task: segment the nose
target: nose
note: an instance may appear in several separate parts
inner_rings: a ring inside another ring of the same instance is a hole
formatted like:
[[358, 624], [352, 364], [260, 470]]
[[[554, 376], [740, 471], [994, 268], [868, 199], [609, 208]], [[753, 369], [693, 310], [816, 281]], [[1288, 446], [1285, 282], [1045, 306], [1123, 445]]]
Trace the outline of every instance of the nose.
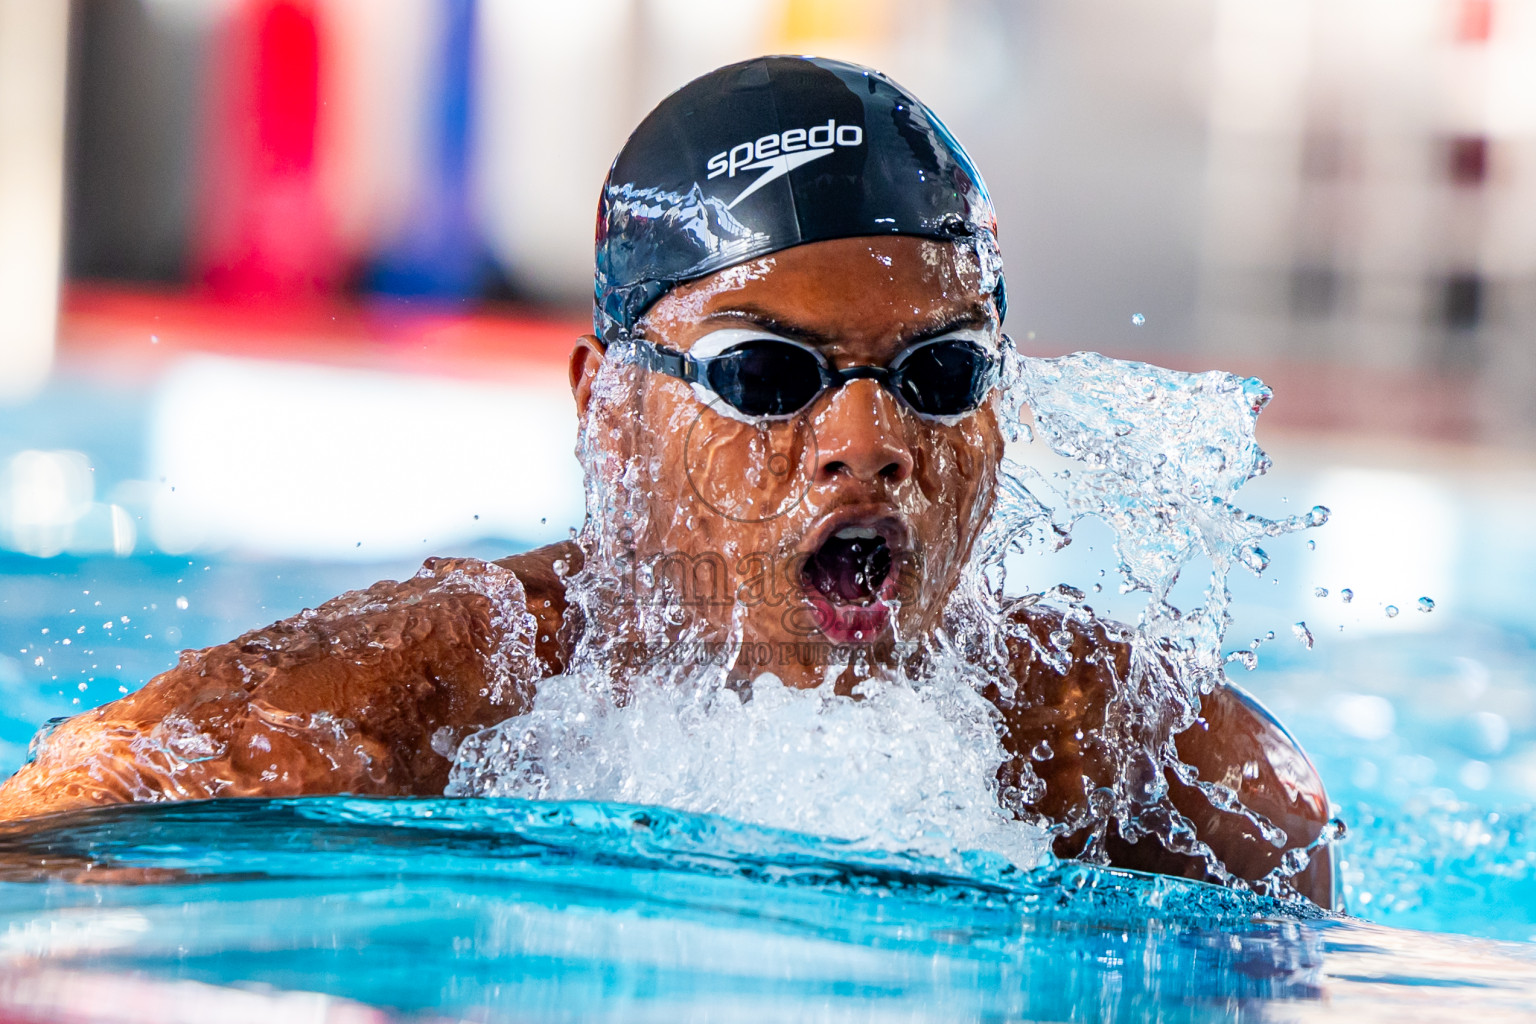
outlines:
[[814, 420], [817, 450], [814, 476], [818, 484], [848, 479], [866, 483], [881, 481], [894, 484], [905, 480], [913, 474], [914, 458], [904, 438], [900, 416], [893, 397], [874, 380], [860, 379], [834, 390], [824, 410]]

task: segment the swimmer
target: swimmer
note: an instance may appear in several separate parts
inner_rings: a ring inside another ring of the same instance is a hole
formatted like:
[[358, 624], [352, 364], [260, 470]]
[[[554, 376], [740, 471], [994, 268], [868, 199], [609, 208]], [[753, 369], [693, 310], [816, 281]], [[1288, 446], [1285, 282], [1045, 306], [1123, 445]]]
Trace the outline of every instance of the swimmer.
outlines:
[[[910, 656], [937, 632], [991, 510], [1004, 446], [998, 399], [1006, 297], [992, 204], [969, 157], [925, 105], [878, 72], [819, 58], [770, 57], [717, 69], [672, 94], [644, 119], [614, 161], [599, 201], [593, 333], [576, 341], [569, 365], [589, 494], [586, 531], [576, 540], [495, 561], [429, 559], [416, 577], [355, 592], [224, 644], [191, 653], [133, 694], [63, 722], [36, 745], [35, 758], [0, 788], [0, 817], [12, 819], [128, 801], [332, 794], [441, 796], [461, 739], [528, 710], [541, 680], [565, 670], [585, 629], [612, 629], [605, 607], [571, 603], [573, 574], [606, 571], [614, 514], [597, 482], [615, 466], [636, 467], [622, 539], [637, 564], [708, 565], [714, 598], [684, 603], [685, 616], [771, 656], [785, 685], [855, 691], [850, 669], [830, 680], [824, 649], [860, 644], [876, 667]], [[1130, 677], [1131, 647], [1108, 627], [1021, 602], [1004, 610], [1011, 629], [990, 691], [1011, 759], [999, 773], [999, 790], [1030, 780], [1027, 813], [1056, 827], [1057, 854], [1198, 879], [1214, 876], [1187, 844], [1090, 825], [1089, 801], [1126, 771], [1106, 738], [1117, 689]], [[1251, 698], [1225, 684], [1204, 696], [1198, 720], [1176, 736], [1178, 758], [1284, 833], [1279, 845], [1169, 769], [1148, 780], [1234, 876], [1256, 882], [1323, 832], [1329, 808], [1318, 774], [1283, 728]], [[1292, 884], [1324, 908], [1333, 904], [1331, 852], [1323, 845]], [[612, 594], [616, 618], [637, 578], [592, 582], [587, 594]], [[1042, 656], [1063, 628], [1070, 634], [1070, 664]]]

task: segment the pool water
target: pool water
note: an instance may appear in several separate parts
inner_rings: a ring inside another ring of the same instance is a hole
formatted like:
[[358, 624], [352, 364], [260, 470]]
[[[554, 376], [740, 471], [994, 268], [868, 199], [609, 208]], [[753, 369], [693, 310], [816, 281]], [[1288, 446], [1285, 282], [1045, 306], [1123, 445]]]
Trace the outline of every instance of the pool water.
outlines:
[[[0, 1020], [324, 1020], [807, 1019], [1408, 1019], [1466, 1013], [1519, 1019], [1536, 1005], [1536, 605], [1521, 588], [1536, 573], [1535, 470], [1505, 464], [1380, 469], [1373, 460], [1272, 445], [1277, 471], [1252, 486], [1268, 516], [1327, 502], [1335, 511], [1327, 528], [1271, 545], [1272, 574], [1233, 582], [1237, 619], [1227, 639], [1239, 651], [1254, 637], [1258, 668], [1228, 671], [1276, 712], [1316, 762], [1349, 832], [1338, 849], [1348, 917], [1332, 917], [1199, 884], [1053, 862], [1026, 873], [982, 856], [933, 861], [656, 809], [505, 801], [314, 799], [106, 809], [0, 831]], [[106, 542], [47, 558], [0, 552], [0, 771], [18, 766], [39, 723], [117, 698], [174, 663], [178, 649], [215, 644], [356, 587], [413, 573], [419, 558], [397, 551], [378, 561], [304, 559], [236, 551], [171, 555], [147, 545], [113, 554]], [[99, 493], [147, 515], [116, 482], [143, 476], [123, 400], [47, 398], [50, 417], [0, 416], [0, 442], [18, 448], [89, 451]], [[1036, 587], [1062, 579], [1085, 590], [1107, 564], [1108, 538], [1084, 524], [1069, 547], [1018, 569]], [[504, 531], [469, 540], [423, 531], [421, 553], [499, 556], [547, 538]], [[1107, 615], [1134, 616], [1108, 591], [1093, 604]], [[1311, 649], [1294, 641], [1290, 625], [1305, 620], [1317, 639]], [[1434, 595], [1434, 612], [1414, 610], [1419, 595]]]
[[[83, 1020], [174, 1019], [113, 1015], [121, 1004], [192, 1008], [185, 1019], [270, 1019], [280, 1000], [311, 992], [329, 1019], [406, 1020], [764, 1019], [1404, 1019], [1468, 1005], [1494, 1020], [1536, 1006], [1536, 819], [1507, 766], [1480, 792], [1404, 774], [1426, 759], [1448, 783], [1477, 751], [1459, 715], [1434, 710], [1467, 705], [1464, 648], [1475, 640], [1487, 695], [1524, 685], [1528, 655], [1511, 634], [1444, 631], [1354, 637], [1268, 655], [1241, 681], [1273, 705], [1315, 758], [1351, 831], [1340, 847], [1350, 918], [1333, 918], [1195, 883], [1055, 863], [1024, 874], [981, 856], [962, 864], [856, 851], [847, 844], [653, 809], [501, 801], [312, 799], [106, 809], [0, 833], [0, 1005], [48, 1021], [62, 1005], [90, 1007]], [[14, 765], [36, 722], [112, 698], [172, 662], [175, 648], [208, 644], [381, 575], [403, 575], [411, 566], [277, 564], [165, 557], [10, 561], [2, 610], [13, 645], [1, 727]], [[1400, 709], [1390, 732], [1363, 738], [1357, 721], [1336, 714], [1338, 692], [1369, 687]], [[1510, 757], [1529, 739], [1516, 727]]]
[[90, 1005], [92, 1020], [137, 1020], [139, 1011], [98, 1000], [109, 993], [162, 1008], [161, 1021], [278, 1013], [294, 993], [321, 994], [310, 1019], [533, 1021], [556, 1020], [1190, 1020], [1294, 1019], [1399, 1020], [1456, 1010], [1492, 1019], [1518, 1015], [1536, 1000], [1536, 947], [1394, 930], [1196, 883], [1056, 862], [1026, 873], [984, 856], [944, 860], [856, 851], [843, 843], [662, 810], [602, 804], [318, 798], [110, 808], [0, 830], [0, 1009], [53, 1020], [62, 1006]]

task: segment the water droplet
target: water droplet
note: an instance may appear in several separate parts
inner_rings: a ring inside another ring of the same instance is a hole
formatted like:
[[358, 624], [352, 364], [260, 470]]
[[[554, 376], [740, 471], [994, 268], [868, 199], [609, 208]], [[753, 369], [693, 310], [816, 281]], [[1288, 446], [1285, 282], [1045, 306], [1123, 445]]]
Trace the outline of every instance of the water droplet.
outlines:
[[33, 662], [35, 666], [42, 666], [44, 662], [44, 657], [42, 656], [35, 657]]
[[1330, 509], [1324, 506], [1319, 505], [1313, 507], [1304, 517], [1305, 524], [1309, 527], [1318, 527], [1324, 525], [1330, 517], [1331, 513]]
[[1435, 607], [1435, 602], [1427, 596], [1423, 596], [1418, 599], [1417, 606], [1420, 612], [1428, 613], [1433, 611]]
[[1226, 659], [1227, 663], [1236, 662], [1241, 664], [1244, 669], [1251, 671], [1255, 669], [1258, 663], [1258, 658], [1256, 653], [1250, 649], [1243, 651], [1235, 651], [1229, 654]]
[[1060, 583], [1054, 589], [1061, 599], [1073, 604], [1082, 602], [1086, 596], [1083, 591], [1064, 583]]
[[1296, 623], [1291, 627], [1293, 634], [1302, 645], [1309, 650], [1313, 648], [1314, 638], [1304, 621]]
[[1314, 596], [1317, 598], [1325, 598], [1329, 596], [1329, 592], [1327, 588], [1321, 587], [1316, 587], [1314, 590]]
[[1146, 322], [1146, 318], [1143, 314], [1138, 312], [1131, 316], [1131, 323], [1137, 326], [1141, 326]]
[[1306, 543], [1306, 546], [1309, 551], [1315, 550], [1316, 545], [1314, 540], [1309, 539]]
[[187, 610], [189, 606], [188, 599], [184, 596], [178, 596], [175, 601], [176, 607], [180, 610]]
[[1339, 595], [1343, 603], [1347, 604], [1351, 602], [1354, 596], [1354, 592], [1349, 588], [1344, 588], [1340, 590]]
[[1384, 608], [1385, 614], [1389, 618], [1395, 617], [1399, 614], [1399, 610], [1397, 606], [1389, 604]]
[[1243, 565], [1256, 575], [1260, 575], [1267, 567], [1270, 560], [1268, 555], [1262, 548], [1255, 546], [1249, 546], [1242, 549], [1239, 554], [1239, 558]]
[[1049, 742], [1045, 740], [1041, 740], [1031, 751], [1031, 758], [1036, 761], [1043, 761], [1049, 759], [1053, 756], [1053, 751]]

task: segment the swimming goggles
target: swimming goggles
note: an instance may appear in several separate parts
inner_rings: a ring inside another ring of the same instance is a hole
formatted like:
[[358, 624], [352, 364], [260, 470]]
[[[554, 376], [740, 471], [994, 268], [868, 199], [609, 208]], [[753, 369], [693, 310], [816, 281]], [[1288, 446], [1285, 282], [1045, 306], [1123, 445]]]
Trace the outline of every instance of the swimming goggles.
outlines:
[[907, 347], [885, 366], [863, 365], [841, 368], [832, 367], [821, 352], [805, 344], [752, 330], [724, 329], [701, 338], [689, 352], [680, 352], [637, 337], [633, 342], [638, 364], [704, 389], [741, 414], [754, 418], [790, 416], [807, 408], [823, 391], [860, 379], [874, 379], [920, 416], [952, 418], [978, 409], [998, 377], [1000, 356], [982, 340], [991, 336], [978, 330], [957, 331]]

